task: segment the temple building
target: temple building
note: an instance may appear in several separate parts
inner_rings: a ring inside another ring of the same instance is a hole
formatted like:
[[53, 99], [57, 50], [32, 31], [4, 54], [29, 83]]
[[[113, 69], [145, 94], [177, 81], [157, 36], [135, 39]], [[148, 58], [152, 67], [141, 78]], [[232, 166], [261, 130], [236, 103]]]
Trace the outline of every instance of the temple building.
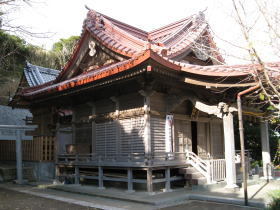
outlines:
[[[210, 33], [203, 12], [149, 32], [144, 31], [92, 10], [89, 10], [83, 26], [82, 34], [70, 58], [59, 74], [54, 70], [49, 70], [49, 78], [39, 76], [40, 67], [26, 74], [10, 106], [29, 108], [33, 115], [33, 123], [39, 125], [33, 135], [39, 138], [52, 137], [55, 145], [54, 160], [56, 167], [56, 178], [60, 180], [72, 180], [76, 183], [84, 183], [88, 180], [95, 180], [101, 189], [115, 182], [125, 183], [128, 190], [132, 191], [142, 184], [150, 193], [161, 186], [168, 192], [175, 183], [186, 180], [186, 184], [208, 184], [226, 181], [226, 188], [236, 188], [236, 157], [233, 120], [237, 114], [236, 99], [239, 92], [257, 85], [253, 75], [259, 65], [226, 65]], [[270, 163], [267, 122], [255, 118], [263, 115], [262, 107], [250, 105], [247, 100], [243, 100], [243, 115], [260, 121], [262, 125], [262, 147], [264, 155], [264, 164]], [[280, 63], [272, 63], [268, 66], [279, 68]], [[269, 72], [278, 76], [277, 72]]]

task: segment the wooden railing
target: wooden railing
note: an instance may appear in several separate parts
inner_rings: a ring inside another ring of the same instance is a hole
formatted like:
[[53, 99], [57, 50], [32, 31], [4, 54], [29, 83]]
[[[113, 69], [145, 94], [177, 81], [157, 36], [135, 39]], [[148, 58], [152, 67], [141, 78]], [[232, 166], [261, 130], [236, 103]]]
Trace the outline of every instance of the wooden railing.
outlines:
[[102, 163], [106, 162], [117, 163], [142, 163], [146, 165], [152, 165], [157, 163], [176, 162], [180, 162], [186, 164], [186, 153], [180, 152], [173, 152], [167, 153], [164, 152], [160, 153], [155, 153], [151, 154], [139, 153], [121, 154], [101, 155], [96, 153], [86, 154], [62, 154], [58, 155], [58, 163], [78, 163], [76, 164], [83, 163]]
[[210, 172], [210, 168], [209, 161], [204, 160], [202, 159], [194, 153], [189, 151], [187, 154], [186, 159], [187, 157], [187, 163], [191, 164], [192, 166], [204, 176], [207, 178], [207, 183], [210, 183], [211, 181]]
[[219, 181], [225, 180], [226, 176], [226, 163], [225, 159], [208, 159], [206, 160], [202, 159], [194, 153], [192, 152], [187, 152], [187, 163], [191, 164], [191, 165], [205, 177], [206, 177], [207, 181], [208, 184], [213, 183]]
[[172, 163], [172, 162], [189, 164], [191, 165], [204, 176], [207, 178], [207, 183], [213, 183], [219, 181], [225, 180], [226, 176], [226, 164], [225, 159], [212, 159], [204, 160], [197, 156], [195, 153], [191, 152], [183, 153], [185, 152], [179, 152], [169, 153], [163, 152], [161, 153], [148, 154], [142, 153], [120, 154], [107, 156], [94, 153], [88, 154], [62, 154], [58, 155], [58, 163], [69, 164], [102, 164], [110, 162], [115, 164], [116, 166], [119, 164], [133, 164], [140, 163], [151, 166], [155, 165], [158, 163]]

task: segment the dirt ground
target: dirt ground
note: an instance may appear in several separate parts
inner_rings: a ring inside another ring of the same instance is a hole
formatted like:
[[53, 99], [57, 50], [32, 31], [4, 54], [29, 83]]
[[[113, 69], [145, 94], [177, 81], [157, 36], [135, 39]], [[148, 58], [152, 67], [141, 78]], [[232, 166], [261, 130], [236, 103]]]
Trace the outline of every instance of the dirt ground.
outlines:
[[95, 208], [92, 208], [80, 206], [74, 204], [70, 204], [65, 202], [48, 199], [35, 196], [23, 193], [13, 191], [1, 188], [0, 189], [0, 210], [95, 210]]

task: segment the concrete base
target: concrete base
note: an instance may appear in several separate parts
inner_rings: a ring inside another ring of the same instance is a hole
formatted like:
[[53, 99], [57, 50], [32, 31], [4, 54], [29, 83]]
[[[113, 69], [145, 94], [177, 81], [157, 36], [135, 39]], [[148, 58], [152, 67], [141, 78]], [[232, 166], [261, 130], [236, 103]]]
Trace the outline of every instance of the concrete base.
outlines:
[[173, 190], [171, 189], [168, 190], [164, 189], [161, 191], [166, 192], [173, 192]]
[[269, 177], [260, 177], [261, 180], [273, 180], [275, 178], [271, 176], [267, 176]]
[[24, 161], [23, 164], [23, 166], [32, 167], [34, 171], [37, 181], [46, 181], [53, 180], [55, 177], [55, 164], [52, 162], [34, 162]]
[[236, 192], [240, 190], [239, 186], [235, 184], [230, 184], [232, 185], [227, 185], [223, 188], [227, 191], [230, 192]]
[[134, 190], [127, 190], [124, 192], [129, 193], [134, 193], [136, 191]]
[[[174, 189], [173, 192], [166, 193], [158, 192], [150, 192], [152, 193], [145, 192], [141, 192], [137, 191], [131, 194], [121, 190], [112, 188], [101, 191], [96, 187], [88, 186], [84, 186], [78, 187], [70, 185], [51, 186], [50, 189], [53, 189], [67, 192], [76, 193], [94, 196], [99, 197], [107, 198], [111, 200], [116, 199], [116, 200], [125, 201], [136, 203], [147, 204], [155, 206], [168, 206], [177, 205], [181, 202], [185, 202], [189, 200], [193, 200], [210, 201], [215, 202], [226, 203], [238, 205], [244, 205], [244, 199], [240, 198], [240, 192], [235, 193], [227, 192], [224, 190], [213, 192], [197, 192], [191, 191], [184, 189]], [[265, 204], [261, 198], [260, 200], [256, 199], [254, 200], [250, 199], [249, 204], [250, 206], [254, 206], [260, 208], [264, 208]], [[256, 189], [253, 193], [259, 189], [259, 187]], [[274, 184], [275, 186], [279, 185]]]

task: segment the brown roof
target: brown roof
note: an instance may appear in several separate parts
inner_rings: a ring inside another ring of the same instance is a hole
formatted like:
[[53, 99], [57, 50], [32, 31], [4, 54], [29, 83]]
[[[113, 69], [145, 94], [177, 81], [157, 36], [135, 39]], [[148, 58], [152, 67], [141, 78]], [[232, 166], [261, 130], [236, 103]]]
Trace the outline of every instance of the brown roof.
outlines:
[[162, 53], [162, 49], [166, 51], [166, 55], [170, 58], [174, 57], [191, 48], [193, 43], [207, 33], [207, 24], [202, 14], [192, 16], [152, 31], [150, 32], [146, 32], [118, 21], [94, 11], [90, 10], [84, 23], [84, 28], [90, 32], [92, 36], [102, 43], [103, 45], [124, 56], [133, 57], [151, 46], [153, 50], [160, 54]]
[[[90, 10], [84, 23], [84, 30], [80, 40], [75, 49], [72, 55], [59, 76], [55, 81], [31, 88], [24, 89], [22, 95], [26, 97], [35, 97], [62, 91], [94, 82], [119, 73], [124, 72], [150, 59], [167, 68], [183, 74], [188, 74], [212, 77], [243, 77], [247, 75], [253, 75], [260, 66], [251, 64], [249, 65], [220, 65], [204, 66], [188, 64], [172, 60], [172, 58], [192, 47], [192, 43], [196, 41], [203, 35], [208, 34], [207, 25], [202, 15], [194, 15], [184, 19], [150, 32], [146, 32], [91, 10]], [[88, 34], [92, 36], [104, 46], [118, 54], [124, 56], [125, 60], [87, 72], [64, 81], [60, 81], [62, 76], [73, 63], [75, 59], [79, 54], [79, 50], [83, 41]], [[268, 66], [279, 69], [280, 63], [269, 63]], [[270, 74], [275, 77], [279, 77], [279, 71], [270, 71]], [[213, 40], [210, 38], [210, 45], [214, 46]], [[151, 67], [145, 71], [154, 71]], [[216, 58], [222, 59], [218, 53]]]
[[[171, 70], [178, 72], [187, 73], [211, 77], [233, 77], [244, 76], [254, 74], [255, 70], [259, 69], [260, 66], [251, 64], [247, 65], [236, 65], [228, 66], [224, 65], [202, 66], [187, 64], [181, 62], [177, 62], [170, 59], [162, 56], [150, 49], [149, 49], [134, 57], [117, 63], [88, 72], [84, 74], [79, 75], [68, 80], [57, 83], [50, 83], [35, 87], [26, 89], [24, 90], [23, 95], [27, 97], [30, 97], [48, 94], [62, 91], [87, 84], [128, 70], [150, 59], [166, 67]], [[271, 63], [267, 66], [273, 67], [279, 69], [280, 67], [280, 63]], [[279, 71], [272, 72], [275, 76], [280, 76]], [[153, 69], [149, 67], [149, 71], [153, 71]]]

